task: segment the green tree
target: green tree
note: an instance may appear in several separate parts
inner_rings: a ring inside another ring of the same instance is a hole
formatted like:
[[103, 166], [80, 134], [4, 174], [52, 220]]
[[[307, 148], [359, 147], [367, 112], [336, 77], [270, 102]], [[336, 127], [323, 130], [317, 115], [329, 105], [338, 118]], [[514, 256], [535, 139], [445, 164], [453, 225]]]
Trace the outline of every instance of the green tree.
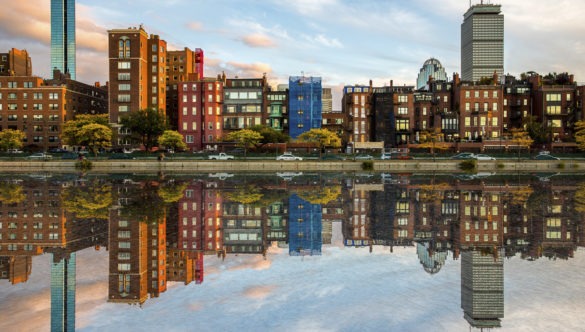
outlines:
[[86, 146], [95, 156], [100, 148], [107, 148], [111, 147], [111, 144], [113, 133], [108, 123], [108, 119], [107, 115], [78, 115], [72, 120], [65, 123], [61, 136], [63, 143], [74, 146]]
[[449, 148], [449, 144], [443, 141], [443, 135], [440, 128], [435, 128], [434, 130], [430, 130], [424, 131], [420, 133], [420, 141], [419, 148], [426, 148], [430, 149], [430, 151], [433, 157], [433, 161], [435, 161], [435, 149], [442, 150], [446, 150]]
[[530, 136], [528, 132], [521, 129], [512, 129], [511, 131], [512, 135], [512, 139], [511, 140], [514, 144], [518, 146], [518, 160], [520, 160], [520, 152], [522, 148], [526, 148], [530, 152], [530, 148], [534, 142], [534, 141]]
[[62, 193], [61, 196], [64, 208], [67, 212], [74, 213], [77, 218], [86, 218], [109, 219], [109, 210], [113, 202], [112, 191], [112, 187], [98, 181], [91, 181], [83, 186], [65, 188]]
[[5, 130], [0, 131], [0, 149], [4, 150], [13, 149], [20, 149], [23, 145], [23, 141], [26, 137], [25, 133], [19, 130], [7, 129], [3, 129]]
[[8, 205], [13, 204], [21, 203], [26, 199], [26, 195], [23, 191], [23, 186], [19, 184], [2, 182], [0, 184], [0, 203]]
[[258, 187], [254, 185], [242, 185], [244, 186], [239, 186], [235, 188], [235, 190], [226, 193], [226, 198], [231, 201], [236, 202], [243, 204], [254, 204], [262, 199], [263, 195]]
[[187, 145], [183, 140], [183, 136], [179, 132], [172, 130], [165, 130], [162, 134], [158, 139], [158, 144], [161, 146], [172, 149], [176, 151], [183, 150], [187, 149]]
[[577, 145], [580, 150], [585, 150], [585, 121], [577, 121], [575, 124], [575, 138]]
[[326, 188], [320, 187], [315, 190], [306, 190], [298, 191], [297, 194], [300, 198], [313, 204], [318, 204], [325, 205], [333, 201], [337, 200], [341, 193], [341, 186], [332, 186], [330, 187], [324, 187]]
[[337, 148], [341, 147], [341, 140], [339, 136], [335, 133], [327, 129], [319, 128], [314, 128], [310, 130], [299, 135], [297, 139], [302, 142], [308, 142], [317, 144], [319, 148], [319, 156], [321, 159], [321, 154], [325, 147]]
[[246, 157], [248, 149], [260, 143], [263, 138], [261, 134], [255, 131], [248, 129], [242, 129], [237, 131], [232, 132], [225, 136], [224, 140], [228, 141], [232, 141], [236, 143], [236, 146], [244, 149], [244, 157]]
[[163, 113], [151, 108], [148, 109], [132, 112], [120, 118], [120, 122], [123, 128], [130, 130], [131, 134], [131, 137], [144, 146], [145, 150], [150, 152], [152, 147], [156, 146], [159, 136], [161, 136], [167, 128], [167, 121], [165, 116]]
[[286, 143], [290, 141], [290, 137], [282, 132], [270, 127], [263, 125], [256, 125], [249, 128], [249, 129], [257, 132], [261, 134], [262, 138], [259, 144], [280, 143]]
[[524, 126], [526, 131], [536, 144], [545, 144], [547, 141], [547, 134], [546, 130], [544, 126], [541, 122], [537, 121], [536, 117], [532, 116], [527, 116], [524, 120]]

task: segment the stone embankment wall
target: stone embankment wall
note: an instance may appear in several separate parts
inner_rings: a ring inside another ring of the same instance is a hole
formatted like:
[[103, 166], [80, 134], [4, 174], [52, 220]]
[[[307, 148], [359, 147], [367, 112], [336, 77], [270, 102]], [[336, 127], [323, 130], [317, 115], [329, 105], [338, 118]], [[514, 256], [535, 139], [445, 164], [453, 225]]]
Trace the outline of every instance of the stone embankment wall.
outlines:
[[[364, 165], [369, 162], [355, 161], [257, 161], [193, 161], [171, 160], [167, 161], [145, 160], [110, 160], [106, 161], [92, 161], [91, 172], [134, 172], [167, 171], [218, 172], [261, 172], [312, 171], [360, 171], [365, 170]], [[534, 161], [534, 160], [517, 162], [513, 161], [478, 161], [477, 172], [517, 171], [524, 172], [581, 172], [585, 170], [585, 160]], [[430, 171], [451, 173], [456, 172], [463, 172], [458, 168], [462, 161], [443, 160], [434, 162], [430, 160], [392, 160], [388, 161], [374, 160], [373, 165], [373, 171], [390, 172], [423, 172]], [[37, 172], [41, 171], [52, 172], [61, 172], [78, 171], [75, 167], [76, 161], [1, 161], [0, 166], [0, 172]]]

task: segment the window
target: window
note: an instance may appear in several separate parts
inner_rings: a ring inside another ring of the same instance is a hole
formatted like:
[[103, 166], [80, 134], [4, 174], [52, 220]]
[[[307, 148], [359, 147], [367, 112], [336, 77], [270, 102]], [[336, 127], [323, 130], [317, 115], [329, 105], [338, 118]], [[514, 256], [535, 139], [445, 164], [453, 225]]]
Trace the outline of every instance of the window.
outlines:
[[561, 94], [559, 93], [550, 93], [546, 94], [546, 101], [551, 101], [555, 102], [561, 101]]
[[130, 242], [122, 241], [120, 242], [118, 242], [118, 248], [121, 249], [130, 249]]
[[128, 94], [122, 94], [118, 95], [118, 102], [130, 102], [130, 95]]
[[118, 80], [130, 80], [130, 73], [118, 73]]
[[121, 271], [130, 271], [131, 267], [131, 264], [127, 263], [119, 263], [118, 266], [118, 270]]
[[131, 67], [130, 62], [128, 61], [121, 61], [119, 62], [118, 63], [118, 69], [130, 69]]
[[119, 84], [119, 91], [129, 91], [130, 89], [130, 84]]
[[408, 96], [406, 95], [398, 95], [398, 102], [400, 103], [404, 103], [408, 102]]
[[119, 58], [129, 58], [130, 56], [130, 40], [126, 37], [122, 37], [119, 41]]

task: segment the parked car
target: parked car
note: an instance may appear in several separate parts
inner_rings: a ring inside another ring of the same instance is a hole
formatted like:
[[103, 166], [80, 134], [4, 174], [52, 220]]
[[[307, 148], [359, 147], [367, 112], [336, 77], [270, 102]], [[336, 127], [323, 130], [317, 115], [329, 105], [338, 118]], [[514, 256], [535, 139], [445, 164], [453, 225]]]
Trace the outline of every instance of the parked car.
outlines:
[[335, 154], [325, 154], [320, 158], [323, 160], [346, 160], [346, 158], [342, 156]]
[[8, 149], [7, 152], [11, 154], [19, 154], [23, 153], [23, 151], [18, 149]]
[[233, 160], [236, 158], [232, 155], [229, 155], [223, 152], [218, 154], [213, 155], [209, 155], [208, 158], [210, 160]]
[[380, 157], [381, 160], [388, 160], [392, 159], [392, 153], [382, 153]]
[[287, 152], [285, 152], [285, 153], [281, 155], [276, 157], [276, 160], [288, 161], [292, 161], [299, 160], [297, 161], [303, 160], [302, 157], [296, 156], [291, 153]]
[[476, 154], [474, 157], [474, 159], [479, 160], [495, 160], [497, 159], [488, 155], [482, 154]]
[[108, 159], [119, 160], [126, 160], [131, 159], [129, 160], [136, 159], [132, 154], [124, 153], [113, 153], [108, 156]]
[[560, 158], [551, 155], [547, 153], [541, 153], [539, 154], [532, 159], [539, 160], [560, 160]]
[[413, 159], [412, 156], [409, 155], [405, 153], [382, 153], [381, 157], [381, 160], [388, 160], [392, 159], [405, 160]]
[[36, 160], [48, 160], [52, 159], [52, 155], [51, 155], [44, 153], [35, 153], [26, 157], [27, 159]]
[[354, 160], [372, 160], [374, 159], [373, 156], [366, 154], [359, 154], [354, 156]]
[[473, 159], [475, 158], [475, 154], [474, 153], [464, 152], [450, 157], [450, 159]]

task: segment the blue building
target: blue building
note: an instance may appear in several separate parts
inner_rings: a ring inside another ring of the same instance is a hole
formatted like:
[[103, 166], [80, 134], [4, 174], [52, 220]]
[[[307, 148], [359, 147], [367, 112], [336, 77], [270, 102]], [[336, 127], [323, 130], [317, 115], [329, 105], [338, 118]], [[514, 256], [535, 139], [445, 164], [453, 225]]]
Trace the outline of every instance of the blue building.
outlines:
[[289, 81], [289, 134], [291, 138], [295, 139], [301, 134], [315, 128], [321, 128], [322, 120], [322, 85], [320, 77], [290, 76]]
[[76, 80], [76, 49], [75, 26], [75, 0], [51, 0], [51, 73], [55, 68], [58, 69], [63, 73], [70, 74], [71, 79]]
[[322, 239], [322, 209], [320, 204], [312, 204], [302, 199], [294, 193], [289, 199], [289, 255], [293, 256], [314, 255], [321, 255]]

